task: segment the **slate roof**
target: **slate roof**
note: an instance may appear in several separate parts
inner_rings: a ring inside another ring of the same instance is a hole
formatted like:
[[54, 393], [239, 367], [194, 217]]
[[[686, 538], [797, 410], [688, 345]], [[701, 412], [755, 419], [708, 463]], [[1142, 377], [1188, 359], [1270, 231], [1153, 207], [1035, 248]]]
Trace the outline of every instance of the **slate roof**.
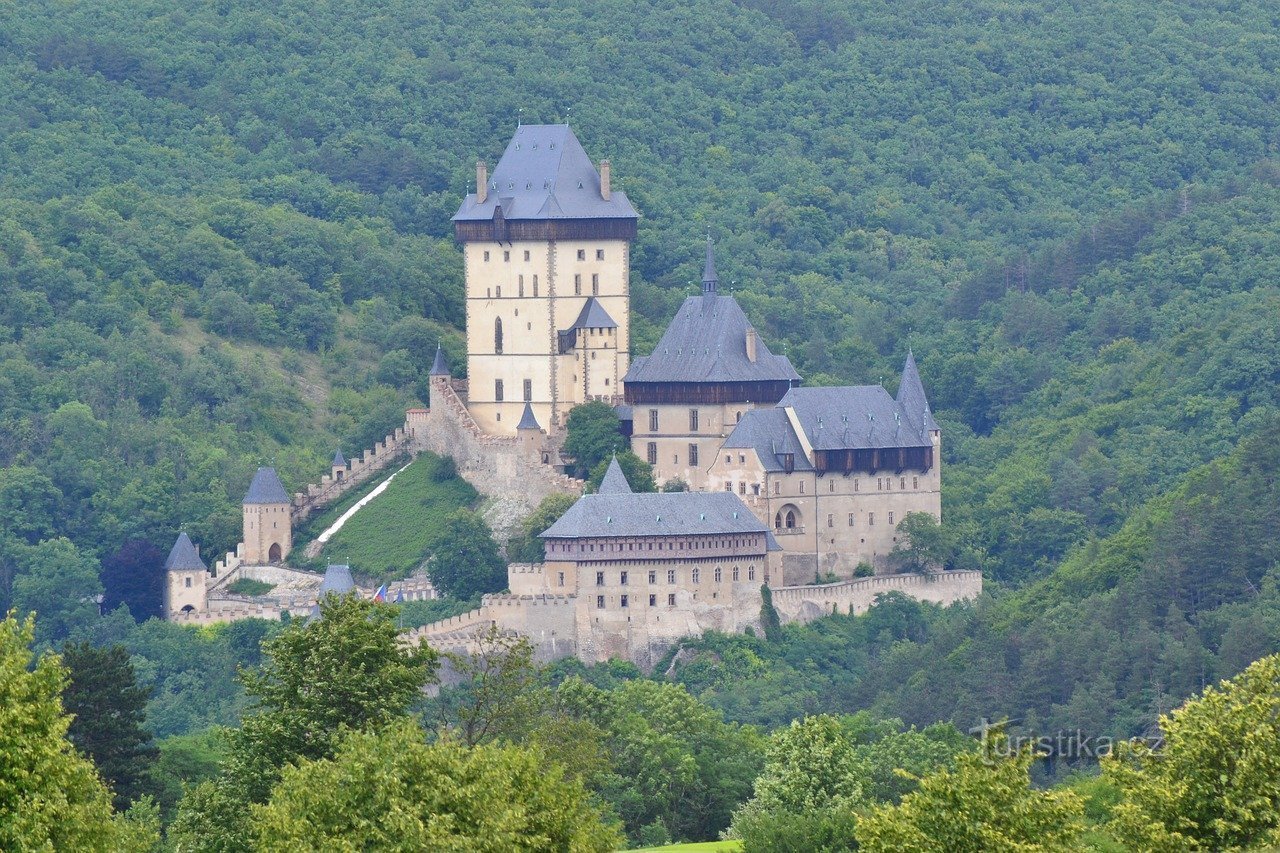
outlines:
[[479, 204], [474, 193], [468, 194], [452, 221], [488, 221], [494, 218], [495, 209], [501, 205], [503, 218], [509, 220], [582, 219], [635, 219], [639, 216], [623, 191], [612, 190], [609, 201], [602, 198], [600, 177], [593, 163], [568, 125], [521, 125], [517, 130], [489, 178], [488, 198]]
[[597, 493], [602, 494], [632, 494], [632, 489], [615, 455], [612, 460], [603, 478]]
[[165, 572], [178, 571], [207, 571], [207, 567], [201, 559], [197, 550], [185, 531], [182, 531], [178, 536], [164, 564]]
[[792, 453], [794, 458], [793, 470], [810, 471], [812, 467], [785, 411], [777, 407], [765, 409], [757, 409], [746, 412], [722, 445], [725, 450], [749, 448], [755, 450], [765, 470], [772, 471], [785, 470], [780, 456], [785, 453]]
[[542, 430], [531, 407], [530, 403], [526, 402], [521, 419], [517, 426], [517, 430], [531, 429], [536, 430]]
[[617, 328], [617, 324], [597, 299], [593, 295], [585, 302], [577, 318], [570, 328], [575, 329], [602, 328]]
[[290, 498], [274, 469], [270, 467], [259, 467], [242, 502], [244, 504], [265, 504], [290, 503]]
[[558, 520], [539, 535], [544, 539], [595, 537], [706, 535], [765, 533], [769, 531], [735, 494], [727, 492], [679, 492], [675, 493], [600, 493], [584, 495]]
[[437, 351], [431, 368], [428, 374], [432, 376], [441, 375], [446, 376], [450, 375], [450, 371], [447, 360], [444, 355], [441, 344], [438, 344]]
[[905, 363], [896, 399], [904, 414], [914, 425], [925, 431], [939, 430], [939, 427], [931, 413], [930, 409], [913, 353], [909, 350]]
[[332, 467], [346, 467], [348, 463], [340, 449], [335, 452], [331, 466]]
[[712, 294], [687, 297], [650, 356], [635, 358], [623, 382], [683, 382], [690, 383], [777, 381], [800, 382], [800, 377], [786, 357], [773, 355], [757, 334], [757, 359], [753, 362], [746, 357], [746, 333], [751, 325], [734, 296]]
[[816, 450], [859, 449], [932, 446], [931, 439], [922, 428], [905, 417], [899, 404], [880, 385], [792, 388], [776, 406], [793, 408], [810, 444]]
[[329, 593], [343, 595], [355, 589], [355, 584], [348, 565], [328, 565], [317, 594], [317, 598], [322, 598]]

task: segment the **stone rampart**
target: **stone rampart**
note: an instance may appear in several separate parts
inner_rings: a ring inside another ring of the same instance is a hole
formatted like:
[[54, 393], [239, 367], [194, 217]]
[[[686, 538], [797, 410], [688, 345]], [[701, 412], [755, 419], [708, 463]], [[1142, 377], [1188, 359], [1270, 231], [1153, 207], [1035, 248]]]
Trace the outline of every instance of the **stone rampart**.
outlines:
[[310, 484], [292, 497], [292, 520], [296, 524], [304, 520], [317, 510], [331, 503], [347, 492], [358, 486], [389, 466], [392, 462], [410, 450], [411, 437], [406, 427], [401, 426], [372, 447], [362, 452], [359, 457], [348, 461], [344, 468], [336, 468], [322, 477], [319, 483]]
[[869, 577], [833, 584], [780, 587], [771, 589], [773, 604], [782, 622], [808, 622], [833, 613], [858, 614], [865, 612], [872, 606], [877, 595], [888, 592], [897, 591], [917, 600], [944, 605], [978, 597], [982, 590], [982, 575], [976, 571], [949, 571], [929, 574], [912, 573]]

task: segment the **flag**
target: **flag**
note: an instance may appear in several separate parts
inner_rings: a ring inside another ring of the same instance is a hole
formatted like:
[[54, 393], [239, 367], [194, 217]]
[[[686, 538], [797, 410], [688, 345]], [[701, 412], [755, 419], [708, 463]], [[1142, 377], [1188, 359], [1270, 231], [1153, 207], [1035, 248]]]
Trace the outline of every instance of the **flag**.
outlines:
[[384, 583], [377, 589], [371, 600], [385, 603], [386, 599], [387, 585]]

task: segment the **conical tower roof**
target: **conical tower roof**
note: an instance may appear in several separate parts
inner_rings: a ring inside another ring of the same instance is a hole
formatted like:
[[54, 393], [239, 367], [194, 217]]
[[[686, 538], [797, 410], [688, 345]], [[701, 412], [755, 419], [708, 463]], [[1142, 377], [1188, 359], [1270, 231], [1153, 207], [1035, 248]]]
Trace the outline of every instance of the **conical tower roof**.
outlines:
[[927, 432], [940, 429], [931, 413], [927, 399], [912, 351], [909, 350], [904, 366], [896, 400], [910, 422]]
[[290, 499], [288, 494], [274, 469], [269, 467], [258, 468], [242, 503], [247, 504], [268, 504], [289, 503]]
[[343, 595], [355, 589], [355, 584], [348, 565], [328, 565], [318, 592], [318, 597], [323, 598], [326, 594], [333, 593], [339, 595]]
[[207, 571], [207, 567], [201, 559], [198, 552], [187, 533], [183, 531], [178, 536], [164, 564], [165, 572], [178, 571], [191, 571], [196, 570]]
[[348, 464], [342, 452], [339, 448], [335, 453], [330, 467], [344, 467]]
[[633, 491], [619, 463], [615, 454], [603, 478], [597, 494], [629, 494]]
[[526, 401], [521, 419], [517, 426], [517, 430], [524, 430], [528, 429], [537, 430], [542, 430], [538, 422], [529, 402]]
[[429, 375], [434, 376], [450, 376], [450, 370], [441, 345], [438, 344], [437, 350]]

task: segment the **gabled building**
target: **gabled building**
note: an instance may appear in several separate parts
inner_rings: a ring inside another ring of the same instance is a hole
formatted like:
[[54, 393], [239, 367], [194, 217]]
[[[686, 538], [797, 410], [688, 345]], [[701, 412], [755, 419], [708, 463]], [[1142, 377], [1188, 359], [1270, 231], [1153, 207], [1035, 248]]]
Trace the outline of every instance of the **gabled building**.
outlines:
[[701, 295], [687, 297], [649, 357], [636, 357], [624, 379], [625, 399], [632, 416], [631, 446], [636, 455], [652, 464], [657, 482], [680, 479], [696, 491], [706, 487], [707, 469], [717, 448], [745, 414], [755, 408], [773, 406], [802, 380], [786, 357], [771, 354], [733, 296], [719, 293], [712, 242], [708, 240]]
[[710, 464], [707, 488], [737, 493], [764, 524], [769, 524], [783, 549], [781, 584], [801, 584], [822, 576], [853, 577], [860, 563], [884, 573], [893, 569], [889, 557], [899, 539], [896, 526], [908, 513], [923, 512], [940, 519], [940, 430], [931, 413], [913, 356], [908, 354], [896, 400], [881, 385], [791, 389], [773, 408], [749, 411], [729, 435]]
[[571, 407], [594, 398], [616, 403], [621, 397], [621, 382], [629, 365], [629, 250], [639, 216], [623, 192], [613, 190], [608, 160], [595, 167], [568, 125], [524, 125], [518, 128], [491, 176], [483, 160], [477, 164], [476, 191], [467, 196], [454, 217], [455, 235], [464, 247], [468, 371], [467, 410], [480, 428], [490, 435], [514, 436], [526, 402], [530, 404], [538, 422], [553, 430], [559, 428]]

